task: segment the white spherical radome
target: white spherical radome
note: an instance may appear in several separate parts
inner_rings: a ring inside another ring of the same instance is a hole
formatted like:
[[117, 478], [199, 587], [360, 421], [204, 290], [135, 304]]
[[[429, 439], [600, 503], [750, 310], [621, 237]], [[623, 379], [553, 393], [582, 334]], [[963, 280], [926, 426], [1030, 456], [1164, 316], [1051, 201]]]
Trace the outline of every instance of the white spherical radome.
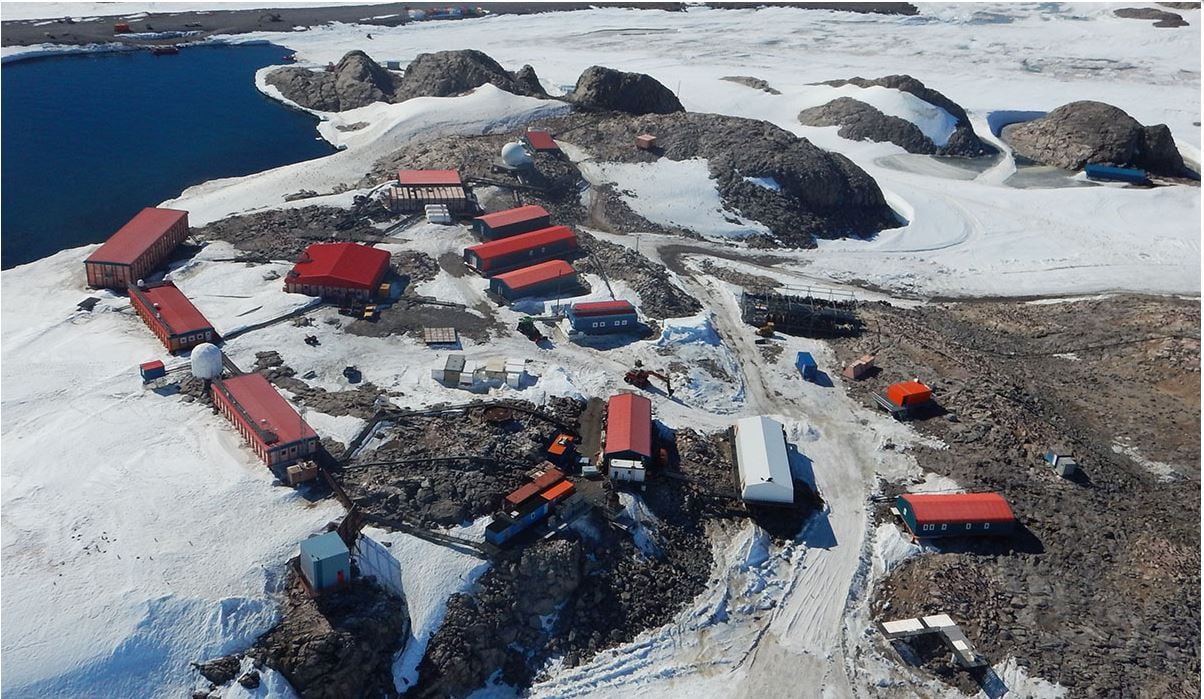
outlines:
[[194, 376], [201, 379], [212, 379], [220, 377], [223, 367], [223, 353], [215, 345], [208, 343], [202, 343], [193, 348], [191, 355], [191, 369]]
[[501, 153], [502, 160], [505, 165], [512, 168], [529, 167], [533, 162], [531, 156], [521, 144], [517, 142], [511, 142], [503, 146]]

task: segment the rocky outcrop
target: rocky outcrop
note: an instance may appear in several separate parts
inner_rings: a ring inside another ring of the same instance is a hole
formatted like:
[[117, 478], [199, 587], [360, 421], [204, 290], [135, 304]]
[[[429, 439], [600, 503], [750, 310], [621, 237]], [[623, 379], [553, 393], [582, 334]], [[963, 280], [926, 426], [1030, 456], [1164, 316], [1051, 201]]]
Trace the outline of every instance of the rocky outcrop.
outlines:
[[368, 582], [357, 583], [347, 590], [325, 594], [315, 599], [310, 597], [294, 577], [291, 581], [283, 604], [282, 621], [258, 641], [246, 655], [279, 671], [302, 699], [334, 699], [343, 697], [389, 695], [393, 688], [392, 661], [408, 631], [409, 619], [404, 602]]
[[294, 67], [282, 68], [268, 74], [267, 83], [278, 88], [286, 98], [306, 108], [322, 111], [344, 111], [376, 102], [394, 103], [421, 96], [452, 96], [462, 94], [488, 83], [514, 94], [546, 97], [532, 66], [525, 66], [516, 73], [508, 72], [486, 54], [475, 50], [456, 50], [419, 54], [402, 75], [387, 71], [361, 51], [350, 51], [332, 70], [320, 71]]
[[932, 155], [938, 150], [934, 143], [913, 123], [901, 118], [885, 114], [873, 106], [849, 97], [842, 97], [823, 105], [803, 110], [798, 117], [801, 123], [808, 126], [839, 126], [838, 135], [849, 140], [861, 141], [888, 142], [896, 144], [910, 153]]
[[394, 101], [401, 101], [422, 96], [446, 97], [462, 94], [488, 83], [513, 94], [546, 97], [532, 66], [526, 65], [516, 73], [507, 72], [495, 61], [481, 51], [466, 49], [419, 54], [406, 69]]
[[1121, 109], [1101, 102], [1079, 101], [1062, 106], [1035, 120], [1010, 127], [1004, 132], [1015, 153], [1040, 163], [1075, 170], [1092, 163], [1141, 168], [1155, 174], [1178, 176], [1185, 174], [1185, 166], [1166, 125], [1143, 126]]
[[655, 79], [645, 74], [624, 72], [599, 66], [592, 66], [584, 71], [577, 81], [575, 89], [567, 98], [581, 108], [596, 111], [614, 111], [637, 115], [650, 114], [665, 114], [684, 111], [684, 107], [671, 91]]
[[1121, 18], [1126, 18], [1148, 20], [1154, 20], [1154, 26], [1160, 28], [1172, 28], [1190, 25], [1181, 15], [1148, 7], [1146, 8], [1120, 8], [1113, 11], [1114, 15]]
[[765, 80], [749, 76], [725, 76], [720, 79], [727, 81], [732, 82], [765, 92], [772, 95], [781, 95], [780, 91], [774, 88]]
[[978, 157], [992, 155], [997, 152], [994, 147], [980, 140], [974, 130], [964, 109], [941, 93], [926, 86], [920, 81], [908, 75], [892, 75], [872, 80], [856, 77], [846, 80], [835, 80], [822, 83], [836, 87], [851, 84], [862, 88], [876, 86], [900, 90], [947, 111], [956, 121], [955, 129], [945, 145], [937, 147], [936, 155], [947, 156]]
[[[768, 122], [714, 114], [681, 113], [633, 117], [618, 115], [584, 124], [573, 130], [574, 143], [600, 161], [645, 162], [660, 156], [675, 160], [705, 158], [725, 206], [769, 227], [773, 236], [748, 239], [750, 245], [766, 247], [813, 247], [814, 239], [864, 235], [899, 225], [875, 180], [844, 156], [826, 151]], [[660, 151], [656, 156], [630, 146], [631, 133], [655, 133]], [[772, 179], [777, 185], [776, 191], [746, 179]]]
[[386, 70], [361, 51], [351, 51], [330, 71], [314, 71], [306, 68], [290, 67], [278, 69], [268, 74], [265, 81], [280, 90], [284, 97], [306, 108], [322, 111], [342, 111], [365, 106], [374, 102], [396, 102], [396, 92], [401, 83], [401, 77]]
[[431, 639], [419, 668], [420, 686], [411, 694], [421, 697], [463, 697], [482, 685], [496, 671], [502, 668], [504, 680], [528, 674], [524, 658], [525, 652], [540, 652], [549, 637], [543, 618], [551, 615], [571, 597], [581, 582], [584, 558], [579, 542], [558, 540], [531, 546], [523, 550], [519, 557], [500, 561], [482, 578], [474, 595], [458, 594], [451, 596], [443, 624]]

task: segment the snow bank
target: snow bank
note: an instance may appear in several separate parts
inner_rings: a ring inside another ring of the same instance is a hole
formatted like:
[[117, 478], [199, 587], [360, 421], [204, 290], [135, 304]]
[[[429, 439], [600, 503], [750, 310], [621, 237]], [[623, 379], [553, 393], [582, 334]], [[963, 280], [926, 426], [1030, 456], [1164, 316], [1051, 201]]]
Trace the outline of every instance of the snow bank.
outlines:
[[712, 236], [740, 238], [760, 234], [770, 234], [769, 229], [761, 223], [744, 217], [737, 211], [726, 209], [705, 159], [697, 158], [679, 161], [663, 158], [651, 163], [627, 163], [588, 161], [580, 163], [582, 175], [594, 185], [610, 185], [616, 188], [622, 200], [636, 213], [653, 223], [681, 228]]

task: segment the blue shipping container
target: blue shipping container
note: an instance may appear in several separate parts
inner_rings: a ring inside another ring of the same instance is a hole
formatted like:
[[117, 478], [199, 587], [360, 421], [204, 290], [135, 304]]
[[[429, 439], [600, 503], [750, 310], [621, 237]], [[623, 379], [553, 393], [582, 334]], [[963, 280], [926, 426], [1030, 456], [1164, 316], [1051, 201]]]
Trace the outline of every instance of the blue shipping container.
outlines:
[[1087, 164], [1084, 169], [1087, 177], [1094, 180], [1126, 182], [1136, 184], [1149, 184], [1149, 179], [1147, 173], [1141, 169], [1126, 168], [1096, 164]]
[[800, 371], [804, 379], [811, 381], [815, 380], [817, 369], [817, 363], [809, 352], [799, 352], [796, 361], [796, 366]]
[[300, 563], [301, 571], [314, 589], [320, 591], [350, 580], [350, 556], [348, 548], [336, 531], [327, 533], [302, 541], [300, 547]]

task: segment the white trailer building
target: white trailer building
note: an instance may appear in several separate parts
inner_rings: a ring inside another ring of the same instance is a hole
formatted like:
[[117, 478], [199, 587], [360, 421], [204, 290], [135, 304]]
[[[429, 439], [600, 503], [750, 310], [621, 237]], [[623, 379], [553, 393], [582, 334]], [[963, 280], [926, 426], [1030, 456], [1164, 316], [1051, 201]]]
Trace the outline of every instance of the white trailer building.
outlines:
[[612, 459], [609, 462], [609, 476], [612, 481], [644, 483], [646, 470], [644, 464], [640, 460]]
[[735, 448], [742, 497], [743, 501], [785, 504], [792, 504], [794, 500], [793, 484], [782, 425], [773, 419], [761, 416], [739, 419], [734, 426]]

